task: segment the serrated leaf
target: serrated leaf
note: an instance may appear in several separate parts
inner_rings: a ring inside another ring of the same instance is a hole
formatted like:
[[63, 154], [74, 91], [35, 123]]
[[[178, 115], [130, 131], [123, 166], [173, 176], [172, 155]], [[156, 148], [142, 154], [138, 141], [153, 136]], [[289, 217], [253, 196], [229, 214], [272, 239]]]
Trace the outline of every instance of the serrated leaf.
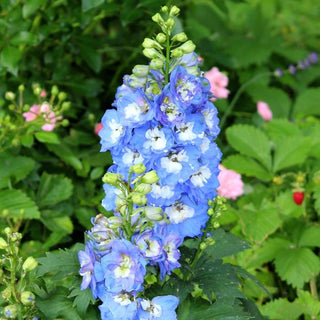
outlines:
[[17, 76], [18, 72], [18, 64], [21, 58], [22, 58], [22, 54], [20, 50], [18, 48], [11, 46], [9, 46], [2, 49], [0, 55], [0, 62], [3, 67], [7, 68], [7, 70], [15, 76]]
[[41, 0], [26, 0], [24, 6], [23, 4], [22, 13], [24, 19], [25, 17], [25, 19], [32, 15], [43, 3], [43, 1]]
[[307, 137], [297, 136], [294, 137], [290, 136], [291, 137], [286, 137], [278, 141], [276, 145], [275, 150], [273, 166], [273, 171], [277, 172], [283, 169], [302, 164], [307, 157], [310, 149], [311, 144], [311, 140]]
[[311, 138], [311, 146], [309, 152], [309, 156], [314, 157], [320, 159], [320, 138], [319, 140], [320, 134], [320, 124], [317, 123], [317, 124], [311, 126], [311, 125], [306, 127], [304, 133], [306, 135]]
[[66, 234], [71, 234], [73, 231], [73, 224], [71, 219], [67, 216], [63, 216], [59, 217], [55, 216], [56, 217], [42, 219], [42, 221], [48, 229], [54, 232], [59, 232], [65, 235]]
[[311, 319], [315, 318], [319, 316], [320, 310], [320, 301], [317, 300], [310, 292], [301, 290], [298, 290], [298, 299], [295, 300], [296, 304], [299, 304], [303, 309], [303, 313], [308, 315], [312, 318]]
[[291, 122], [290, 122], [286, 119], [274, 119], [264, 124], [264, 128], [268, 135], [271, 139], [273, 141], [277, 141], [283, 137], [301, 136], [301, 132], [298, 126]]
[[289, 219], [295, 217], [299, 217], [303, 215], [305, 211], [304, 203], [303, 205], [297, 206], [293, 200], [292, 190], [287, 190], [284, 192], [280, 193], [277, 197], [275, 202], [278, 204], [278, 208], [279, 212], [282, 217], [283, 218], [288, 217]]
[[281, 220], [278, 214], [277, 209], [273, 204], [267, 202], [263, 202], [260, 208], [256, 208], [252, 203], [244, 206], [243, 207], [240, 213], [237, 214], [241, 222], [243, 232], [250, 240], [255, 242], [260, 243], [266, 239], [269, 235], [276, 231], [276, 230], [281, 224]]
[[301, 247], [305, 246], [308, 247], [320, 247], [320, 226], [314, 226], [316, 225], [307, 227], [307, 229], [303, 231], [298, 242], [298, 245]]
[[283, 281], [284, 280], [289, 284], [296, 288], [302, 288], [304, 284], [312, 278], [316, 276], [320, 271], [320, 260], [310, 249], [306, 248], [297, 248], [291, 247], [287, 249], [279, 251], [274, 261], [276, 268], [277, 272]]
[[264, 181], [268, 181], [272, 180], [272, 175], [260, 164], [255, 160], [254, 159], [237, 154], [238, 155], [232, 155], [226, 158], [223, 162], [223, 164], [226, 168], [234, 170], [239, 173], [244, 175], [258, 178]]
[[77, 309], [80, 316], [84, 317], [88, 308], [90, 302], [93, 302], [92, 291], [88, 288], [85, 290], [81, 290], [80, 287], [80, 282], [77, 287], [72, 290], [68, 297], [75, 297], [73, 304], [73, 306]]
[[80, 264], [78, 258], [78, 251], [84, 249], [84, 245], [80, 244], [74, 247], [74, 249], [70, 250], [62, 250], [60, 249], [58, 253], [47, 252], [45, 257], [37, 258], [39, 265], [37, 269], [37, 275], [40, 277], [47, 273], [55, 273], [55, 279], [62, 279], [69, 276], [74, 276], [79, 275], [78, 272], [80, 268]]
[[250, 248], [249, 243], [242, 239], [230, 233], [225, 232], [223, 229], [217, 229], [212, 235], [213, 240], [215, 241], [214, 245], [208, 246], [205, 251], [213, 260], [218, 259], [238, 253], [242, 251]]
[[289, 320], [287, 319], [293, 320], [297, 319], [303, 312], [303, 307], [295, 302], [291, 303], [286, 299], [276, 299], [278, 300], [271, 301], [260, 307], [261, 313], [271, 319], [284, 320]]
[[320, 89], [318, 88], [310, 88], [301, 93], [297, 98], [294, 107], [293, 111], [293, 115], [301, 117], [309, 115], [320, 115], [319, 100], [320, 102]]
[[102, 4], [106, 1], [104, 0], [82, 0], [82, 11], [85, 12]]
[[35, 161], [30, 158], [22, 156], [17, 156], [13, 157], [9, 156], [0, 156], [0, 189], [8, 186], [9, 179], [11, 180], [11, 184], [17, 182], [23, 179], [31, 172], [35, 165]]
[[11, 190], [0, 190], [0, 213], [4, 214], [3, 210], [8, 210], [8, 217], [14, 218], [35, 219], [40, 219], [40, 213], [36, 205], [26, 194], [19, 190], [9, 189]]
[[56, 133], [52, 132], [40, 131], [42, 132], [39, 132], [35, 133], [35, 137], [39, 142], [53, 144], [60, 144], [60, 142], [59, 138]]
[[248, 125], [235, 125], [226, 129], [226, 135], [228, 141], [234, 149], [238, 151], [244, 155], [249, 156], [259, 161], [264, 165], [266, 169], [271, 170], [271, 165], [270, 142], [267, 137], [263, 132], [252, 126]]
[[37, 195], [37, 202], [40, 208], [58, 203], [69, 198], [72, 194], [73, 190], [72, 180], [68, 178], [63, 175], [54, 175], [43, 172], [41, 178], [39, 187]]

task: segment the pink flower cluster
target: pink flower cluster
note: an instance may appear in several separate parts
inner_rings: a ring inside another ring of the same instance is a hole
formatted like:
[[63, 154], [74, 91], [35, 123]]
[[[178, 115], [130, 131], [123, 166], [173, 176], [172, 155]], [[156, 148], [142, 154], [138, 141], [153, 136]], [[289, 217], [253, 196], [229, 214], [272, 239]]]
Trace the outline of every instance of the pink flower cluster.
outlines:
[[263, 120], [268, 121], [272, 119], [273, 115], [271, 110], [270, 109], [268, 104], [262, 101], [258, 101], [257, 106], [257, 111], [259, 114], [263, 119]]
[[215, 102], [216, 98], [227, 98], [230, 92], [226, 87], [227, 87], [228, 83], [228, 78], [225, 74], [221, 73], [217, 67], [213, 67], [212, 69], [204, 73], [204, 77], [208, 79], [210, 83], [211, 87], [211, 90], [212, 94], [216, 97], [214, 97], [210, 99]]
[[233, 170], [226, 169], [223, 165], [219, 165], [219, 169], [221, 170], [218, 176], [218, 179], [220, 183], [220, 185], [217, 191], [219, 195], [228, 199], [232, 199], [235, 200], [235, 199], [243, 194], [243, 187], [244, 185], [240, 174], [239, 174]]
[[44, 103], [40, 105], [41, 106], [35, 104], [31, 106], [30, 110], [27, 112], [23, 113], [23, 117], [24, 117], [26, 122], [29, 122], [34, 120], [38, 118], [38, 117], [42, 117], [43, 119], [46, 123], [41, 126], [43, 127], [41, 127], [43, 131], [53, 131], [55, 127], [57, 120], [59, 120], [63, 117], [60, 116], [56, 117], [55, 112], [51, 110], [50, 105], [46, 103]]

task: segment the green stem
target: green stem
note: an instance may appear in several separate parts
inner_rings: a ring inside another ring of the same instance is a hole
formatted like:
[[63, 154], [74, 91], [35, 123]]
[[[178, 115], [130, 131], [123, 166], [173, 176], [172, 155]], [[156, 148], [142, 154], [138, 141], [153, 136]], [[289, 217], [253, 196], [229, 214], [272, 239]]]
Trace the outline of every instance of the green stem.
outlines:
[[251, 84], [257, 80], [263, 77], [272, 75], [274, 73], [272, 72], [265, 72], [254, 77], [242, 85], [236, 93], [230, 104], [224, 113], [221, 119], [220, 124], [220, 129], [222, 130], [228, 117], [233, 110], [234, 107], [236, 103], [240, 97], [243, 91]]
[[310, 284], [310, 288], [311, 294], [314, 298], [316, 300], [320, 299], [319, 298], [318, 295], [316, 282], [316, 278], [312, 278], [310, 281], [309, 286]]
[[166, 34], [166, 56], [165, 73], [165, 84], [168, 84], [169, 80], [170, 64], [170, 33], [169, 30]]

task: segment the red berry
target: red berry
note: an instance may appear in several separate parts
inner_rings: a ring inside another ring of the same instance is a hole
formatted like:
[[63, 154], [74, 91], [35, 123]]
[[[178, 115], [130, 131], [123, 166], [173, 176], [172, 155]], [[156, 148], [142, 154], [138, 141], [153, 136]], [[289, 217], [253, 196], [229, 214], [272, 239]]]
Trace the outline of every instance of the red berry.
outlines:
[[304, 197], [304, 192], [294, 192], [293, 194], [293, 198], [294, 202], [298, 205], [301, 205], [303, 203]]

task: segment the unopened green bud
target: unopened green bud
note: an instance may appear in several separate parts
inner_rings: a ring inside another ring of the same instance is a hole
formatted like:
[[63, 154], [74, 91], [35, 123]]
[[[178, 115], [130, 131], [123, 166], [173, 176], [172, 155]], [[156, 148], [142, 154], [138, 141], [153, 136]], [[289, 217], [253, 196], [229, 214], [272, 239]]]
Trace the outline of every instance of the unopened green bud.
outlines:
[[152, 59], [150, 63], [150, 68], [153, 69], [157, 69], [155, 70], [159, 69], [158, 70], [162, 68], [164, 64], [164, 61], [160, 59]]
[[23, 305], [31, 305], [35, 303], [35, 296], [32, 292], [28, 291], [24, 291], [21, 295], [21, 301]]
[[207, 246], [207, 244], [203, 242], [200, 244], [200, 249], [203, 250], [205, 250]]
[[67, 127], [70, 123], [68, 119], [63, 119], [62, 124], [62, 126]]
[[146, 204], [147, 203], [147, 199], [145, 195], [142, 193], [136, 192], [132, 192], [131, 194], [131, 198], [134, 204], [141, 206]]
[[209, 208], [207, 211], [208, 215], [210, 216], [214, 215], [214, 211], [213, 208]]
[[144, 77], [148, 75], [149, 71], [149, 66], [147, 65], [136, 65], [133, 69], [132, 71], [134, 75], [135, 74], [138, 77]]
[[156, 41], [149, 38], [145, 38], [142, 44], [143, 47], [146, 48], [153, 48], [158, 49], [160, 50], [164, 48]]
[[161, 10], [163, 13], [167, 13], [168, 11], [168, 7], [167, 6], [163, 6], [162, 5]]
[[14, 93], [10, 91], [5, 93], [5, 98], [8, 100], [13, 101], [14, 100], [16, 96], [15, 93]]
[[66, 111], [70, 109], [71, 104], [72, 103], [68, 101], [67, 103], [66, 101], [62, 103], [61, 108], [62, 111]]
[[8, 107], [10, 111], [11, 109], [11, 111], [15, 110], [15, 105], [14, 104], [10, 104]]
[[186, 53], [190, 53], [194, 51], [196, 47], [194, 43], [190, 40], [188, 40], [188, 41], [181, 45], [178, 49], [182, 50], [184, 54], [185, 53], [186, 55]]
[[1, 237], [0, 238], [0, 249], [6, 249], [8, 245], [6, 241]]
[[177, 16], [180, 12], [180, 9], [176, 6], [174, 5], [170, 10], [170, 11], [169, 15], [173, 16]]
[[163, 33], [159, 33], [158, 35], [157, 33], [156, 40], [156, 42], [157, 40], [160, 44], [165, 42], [167, 38], [165, 34]]
[[12, 241], [18, 241], [22, 239], [22, 237], [21, 233], [15, 232], [13, 233], [12, 233], [11, 237]]
[[109, 224], [110, 227], [116, 229], [117, 229], [123, 225], [123, 218], [119, 216], [113, 216], [108, 218]]
[[156, 13], [153, 17], [152, 15], [152, 20], [157, 23], [160, 24], [162, 24], [164, 21], [160, 14], [158, 13]]
[[88, 116], [88, 120], [91, 121], [95, 121], [95, 117], [93, 113], [89, 113]]
[[2, 216], [6, 217], [7, 216], [11, 213], [10, 212], [8, 209], [3, 209], [1, 215], [2, 213]]
[[39, 96], [40, 95], [42, 90], [41, 89], [39, 86], [35, 86], [37, 87], [34, 87], [33, 91], [35, 95]]
[[12, 140], [12, 144], [15, 148], [16, 147], [20, 145], [20, 140], [17, 138], [16, 138]]
[[51, 94], [54, 96], [57, 96], [59, 92], [58, 87], [55, 85], [54, 85], [51, 90]]
[[171, 51], [171, 57], [174, 58], [179, 58], [183, 56], [184, 54], [184, 52], [179, 48], [177, 48]]
[[23, 111], [27, 111], [26, 112], [30, 110], [30, 105], [26, 104], [23, 106]]
[[14, 305], [9, 305], [4, 308], [4, 313], [6, 317], [10, 319], [14, 319], [16, 318], [18, 314], [17, 307]]
[[176, 41], [183, 42], [187, 41], [188, 39], [187, 35], [183, 32], [182, 32], [180, 33], [179, 33], [174, 36], [173, 35], [172, 41]]
[[142, 183], [138, 185], [137, 185], [134, 190], [137, 192], [144, 194], [148, 194], [152, 189], [152, 186], [149, 184]]
[[146, 48], [143, 50], [143, 54], [148, 58], [153, 59], [159, 59], [163, 58], [163, 55], [159, 53], [156, 49], [152, 48]]
[[153, 171], [150, 171], [145, 174], [144, 175], [141, 179], [141, 182], [144, 183], [151, 184], [156, 183], [159, 179], [159, 178], [155, 170], [151, 170]]
[[157, 207], [146, 207], [144, 212], [146, 217], [150, 220], [153, 221], [161, 221], [159, 220], [163, 219], [162, 212], [163, 212], [161, 208]]
[[12, 292], [11, 293], [11, 289], [10, 287], [6, 287], [1, 293], [2, 298], [5, 300], [9, 300], [11, 296]]
[[31, 256], [29, 257], [28, 257], [25, 261], [22, 266], [22, 269], [26, 272], [28, 272], [34, 269], [38, 266], [38, 262]]
[[138, 164], [131, 166], [129, 170], [131, 171], [129, 172], [133, 172], [137, 174], [141, 174], [145, 172], [146, 170], [146, 168], [144, 164], [143, 163], [139, 163], [141, 164]]
[[[8, 236], [12, 234], [12, 231], [10, 227], [6, 227], [4, 230], [4, 233]], [[6, 210], [8, 209], [3, 209]]]
[[220, 227], [220, 223], [218, 222], [214, 222], [213, 227], [216, 229]]
[[22, 92], [25, 90], [25, 87], [22, 83], [21, 85], [19, 85], [18, 89], [21, 93]]
[[64, 92], [60, 92], [58, 95], [58, 99], [61, 101], [63, 101], [67, 98], [67, 94]]
[[169, 28], [171, 29], [175, 24], [175, 22], [173, 18], [168, 18], [168, 21], [167, 19], [166, 24], [168, 27]]
[[108, 172], [103, 176], [102, 180], [104, 183], [114, 186], [116, 186], [118, 183], [120, 175], [119, 174], [111, 173], [113, 172]]

